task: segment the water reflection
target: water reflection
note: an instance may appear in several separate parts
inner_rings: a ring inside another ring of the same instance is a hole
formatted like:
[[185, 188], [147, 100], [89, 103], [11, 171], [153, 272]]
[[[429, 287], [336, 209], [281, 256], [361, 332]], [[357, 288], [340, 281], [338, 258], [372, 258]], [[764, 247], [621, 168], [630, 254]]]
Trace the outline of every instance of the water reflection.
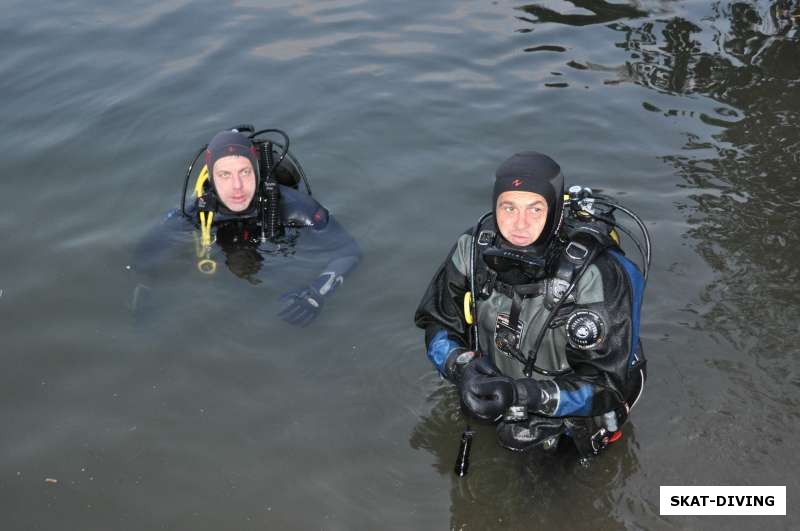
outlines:
[[[763, 60], [768, 61], [767, 69], [782, 79], [796, 80], [800, 65], [792, 59], [792, 50], [796, 50], [797, 27], [795, 22], [800, 16], [786, 8], [788, 2], [778, 0], [760, 14], [757, 6], [743, 3], [713, 6], [713, 19], [704, 19], [707, 27], [702, 28], [695, 23], [682, 17], [647, 22], [638, 26], [620, 22], [608, 26], [624, 34], [624, 40], [617, 45], [629, 52], [631, 60], [626, 63], [627, 79], [648, 87], [671, 94], [704, 94], [724, 102], [739, 106], [747, 106], [753, 99], [736, 93], [761, 79], [764, 73], [759, 71]], [[763, 103], [772, 107], [774, 103], [771, 99]], [[785, 95], [783, 90], [778, 90], [775, 95]]]
[[[686, 308], [697, 316], [697, 327], [716, 338], [725, 348], [706, 357], [706, 365], [727, 375], [731, 384], [727, 392], [730, 400], [750, 402], [752, 422], [793, 423], [798, 416], [797, 375], [792, 363], [798, 353], [796, 316], [785, 309], [800, 307], [800, 271], [795, 250], [800, 243], [796, 210], [800, 205], [800, 183], [797, 176], [800, 148], [796, 125], [800, 119], [800, 2], [777, 1], [769, 3], [737, 2], [714, 4], [711, 17], [702, 19], [703, 27], [680, 18], [637, 26], [618, 24], [613, 27], [626, 35], [622, 46], [630, 53], [629, 72], [635, 83], [673, 95], [692, 95], [711, 98], [721, 118], [699, 117], [714, 130], [708, 137], [689, 130], [683, 152], [664, 156], [664, 160], [675, 167], [690, 192], [691, 202], [682, 206], [690, 224], [688, 232], [698, 252], [717, 274], [715, 280], [703, 288], [698, 302]], [[663, 112], [653, 105], [648, 110]]]
[[534, 23], [544, 23], [548, 22], [573, 26], [582, 26], [606, 23], [622, 19], [631, 19], [645, 17], [649, 13], [630, 4], [612, 3], [601, 0], [572, 0], [568, 2], [564, 1], [554, 2], [541, 2], [529, 4], [517, 8], [533, 17], [524, 16], [518, 17], [522, 20]]
[[[582, 528], [591, 524], [593, 529], [618, 529], [631, 519], [630, 510], [640, 513], [643, 509], [624, 485], [628, 479], [639, 471], [635, 433], [632, 425], [626, 425], [623, 438], [606, 450], [603, 455], [586, 468], [580, 465], [573, 444], [564, 444], [553, 454], [536, 451], [519, 455], [502, 449], [497, 445], [493, 426], [472, 426], [477, 430], [471, 455], [469, 473], [463, 478], [457, 478], [453, 471], [464, 421], [458, 411], [458, 400], [454, 388], [443, 385], [428, 398], [435, 404], [429, 415], [423, 417], [411, 435], [410, 446], [427, 451], [436, 457], [435, 467], [438, 473], [453, 478], [450, 495], [450, 529], [523, 529], [543, 527], [551, 529]], [[563, 514], [563, 507], [570, 507], [570, 514]]]
[[[797, 4], [790, 10], [790, 2], [779, 1], [760, 12], [755, 5], [736, 3], [715, 8], [714, 28], [729, 18], [729, 32], [713, 37], [720, 46], [711, 50], [703, 49], [693, 35], [702, 31], [692, 23], [678, 19], [665, 23], [658, 37], [650, 24], [627, 32], [625, 45], [639, 61], [632, 62], [639, 83], [672, 93], [701, 93], [740, 111], [726, 111], [740, 119], [713, 123], [723, 128], [707, 139], [690, 135], [683, 154], [664, 157], [679, 170], [688, 187], [695, 191], [689, 213], [692, 229], [688, 232], [697, 242], [698, 250], [720, 275], [719, 280], [707, 288], [703, 299], [717, 301], [704, 316], [711, 327], [741, 348], [746, 348], [752, 337], [769, 336], [772, 344], [794, 326], [784, 318], [768, 318], [780, 304], [797, 304], [800, 291], [794, 286], [799, 276], [793, 249], [800, 239], [793, 209], [800, 205], [797, 197], [800, 187], [795, 173], [800, 145], [795, 129], [800, 113], [800, 52], [796, 22]], [[652, 48], [657, 41], [662, 43], [655, 52]], [[646, 42], [652, 49], [645, 54]], [[774, 33], [761, 33], [770, 28]]]

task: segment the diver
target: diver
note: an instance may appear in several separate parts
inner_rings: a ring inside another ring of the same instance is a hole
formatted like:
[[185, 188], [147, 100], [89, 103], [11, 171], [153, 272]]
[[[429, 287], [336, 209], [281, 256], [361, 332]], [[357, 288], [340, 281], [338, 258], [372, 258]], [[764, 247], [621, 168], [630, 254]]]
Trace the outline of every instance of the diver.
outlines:
[[[289, 151], [289, 137], [279, 129], [254, 130], [253, 126], [243, 125], [218, 133], [201, 149], [190, 163], [186, 174], [180, 208], [170, 212], [156, 232], [159, 236], [157, 245], [164, 247], [164, 232], [191, 231], [195, 238], [194, 250], [197, 269], [203, 275], [213, 275], [217, 269], [217, 257], [222, 254], [229, 269], [233, 274], [253, 284], [262, 282], [258, 275], [264, 267], [285, 262], [296, 269], [296, 278], [311, 261], [309, 253], [324, 257], [323, 267], [305, 282], [282, 294], [279, 316], [291, 324], [306, 327], [320, 314], [326, 300], [358, 264], [361, 254], [356, 242], [311, 194], [310, 186], [301, 166]], [[133, 307], [148, 288], [141, 283], [134, 294]], [[196, 164], [202, 154], [205, 165], [196, 173]], [[193, 194], [189, 194], [190, 178], [195, 175]], [[271, 140], [272, 135], [281, 137], [280, 141]], [[154, 257], [148, 256], [148, 262], [154, 262]]]
[[[572, 439], [582, 461], [587, 459], [621, 437], [621, 428], [642, 392], [646, 374], [646, 363], [638, 333], [643, 292], [650, 261], [650, 238], [640, 218], [623, 206], [577, 185], [564, 194], [564, 178], [558, 164], [547, 155], [525, 151], [508, 158], [496, 171], [491, 211], [481, 218], [476, 226], [462, 234], [434, 276], [417, 309], [414, 323], [425, 330], [427, 355], [442, 377], [457, 385], [461, 407], [468, 416], [497, 424], [496, 431], [499, 445], [512, 451], [552, 450], [565, 438]], [[642, 270], [620, 249], [620, 233], [625, 234], [641, 253]], [[615, 218], [620, 212], [631, 217], [638, 226], [645, 243]], [[471, 434], [468, 427], [462, 440], [462, 453]]]

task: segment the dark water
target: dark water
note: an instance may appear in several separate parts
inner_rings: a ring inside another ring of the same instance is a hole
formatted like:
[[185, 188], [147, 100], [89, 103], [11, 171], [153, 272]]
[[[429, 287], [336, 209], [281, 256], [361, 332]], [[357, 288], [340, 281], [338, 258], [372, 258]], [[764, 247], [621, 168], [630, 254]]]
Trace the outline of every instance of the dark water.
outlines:
[[[734, 529], [798, 527], [799, 300], [797, 259], [800, 156], [800, 15], [796, 1], [540, 1], [379, 2], [374, 0], [111, 3], [85, 1], [53, 3], [5, 2], [0, 23], [0, 94], [3, 100], [0, 309], [2, 375], [0, 379], [0, 508], [3, 529]], [[622, 439], [586, 471], [569, 458], [522, 457], [498, 449], [489, 430], [478, 432], [469, 477], [458, 482], [451, 472], [461, 428], [454, 392], [434, 375], [410, 318], [426, 284], [457, 235], [487, 208], [491, 172], [507, 155], [533, 147], [561, 162], [569, 181], [602, 189], [644, 215], [656, 243], [642, 329], [651, 374], [645, 394]], [[174, 298], [147, 333], [135, 327], [129, 307], [134, 246], [177, 201], [185, 163], [215, 130], [243, 122], [286, 129], [319, 197], [360, 242], [366, 258], [310, 329], [301, 333], [275, 318], [273, 300], [283, 286], [247, 283], [223, 272], [212, 284], [196, 276], [172, 274]], [[787, 485], [787, 517], [659, 517], [659, 485]]]

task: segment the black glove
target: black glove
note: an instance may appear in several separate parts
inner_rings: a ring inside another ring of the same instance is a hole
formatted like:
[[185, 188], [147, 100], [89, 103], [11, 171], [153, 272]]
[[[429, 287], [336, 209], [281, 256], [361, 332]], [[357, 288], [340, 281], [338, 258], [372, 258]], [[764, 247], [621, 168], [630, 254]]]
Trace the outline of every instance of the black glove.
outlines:
[[292, 325], [304, 327], [309, 325], [317, 316], [321, 311], [323, 304], [323, 296], [318, 293], [312, 286], [303, 289], [290, 291], [282, 295], [279, 299], [285, 303], [283, 309], [279, 312], [279, 316], [284, 320]]
[[495, 420], [503, 414], [507, 408], [516, 401], [516, 393], [513, 379], [502, 375], [488, 357], [477, 357], [467, 364], [457, 379], [462, 408], [470, 415], [479, 419], [488, 420]]

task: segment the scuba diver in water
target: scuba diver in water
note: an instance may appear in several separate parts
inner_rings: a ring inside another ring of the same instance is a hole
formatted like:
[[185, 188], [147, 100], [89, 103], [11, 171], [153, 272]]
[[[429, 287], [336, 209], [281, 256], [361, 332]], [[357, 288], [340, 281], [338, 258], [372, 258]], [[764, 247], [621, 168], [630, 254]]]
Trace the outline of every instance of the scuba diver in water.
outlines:
[[[621, 436], [621, 427], [641, 394], [646, 376], [646, 363], [639, 338], [640, 309], [650, 258], [650, 240], [645, 227], [634, 213], [614, 201], [577, 186], [564, 195], [564, 179], [559, 165], [548, 156], [533, 151], [514, 155], [499, 166], [495, 177], [492, 210], [481, 218], [476, 227], [462, 234], [431, 282], [416, 311], [415, 323], [424, 330], [428, 356], [442, 376], [457, 386], [462, 409], [471, 417], [497, 423], [496, 433], [500, 445], [511, 450], [554, 449], [563, 437], [572, 438], [582, 460], [594, 455]], [[641, 253], [643, 272], [621, 251], [620, 231], [629, 237]], [[618, 211], [628, 215], [637, 223], [644, 239], [644, 249], [632, 232], [615, 221]], [[456, 472], [464, 474], [472, 431], [466, 427]]]
[[[318, 316], [326, 300], [359, 262], [361, 254], [357, 243], [312, 196], [308, 181], [299, 163], [289, 151], [289, 137], [278, 129], [267, 129], [255, 132], [253, 126], [245, 125], [217, 133], [197, 154], [189, 165], [184, 185], [181, 208], [169, 213], [159, 231], [163, 241], [165, 229], [195, 231], [197, 270], [206, 275], [213, 275], [217, 269], [215, 244], [222, 250], [226, 264], [232, 273], [254, 284], [262, 282], [257, 275], [267, 261], [292, 257], [303, 258], [304, 249], [313, 249], [326, 257], [324, 266], [309, 283], [286, 292], [279, 298], [283, 304], [279, 315], [292, 325], [307, 326]], [[190, 178], [195, 174], [194, 167], [202, 154], [205, 163], [196, 175], [193, 197], [188, 198]], [[268, 139], [276, 135], [282, 137], [280, 142]], [[134, 309], [139, 295], [138, 291], [134, 296]]]

